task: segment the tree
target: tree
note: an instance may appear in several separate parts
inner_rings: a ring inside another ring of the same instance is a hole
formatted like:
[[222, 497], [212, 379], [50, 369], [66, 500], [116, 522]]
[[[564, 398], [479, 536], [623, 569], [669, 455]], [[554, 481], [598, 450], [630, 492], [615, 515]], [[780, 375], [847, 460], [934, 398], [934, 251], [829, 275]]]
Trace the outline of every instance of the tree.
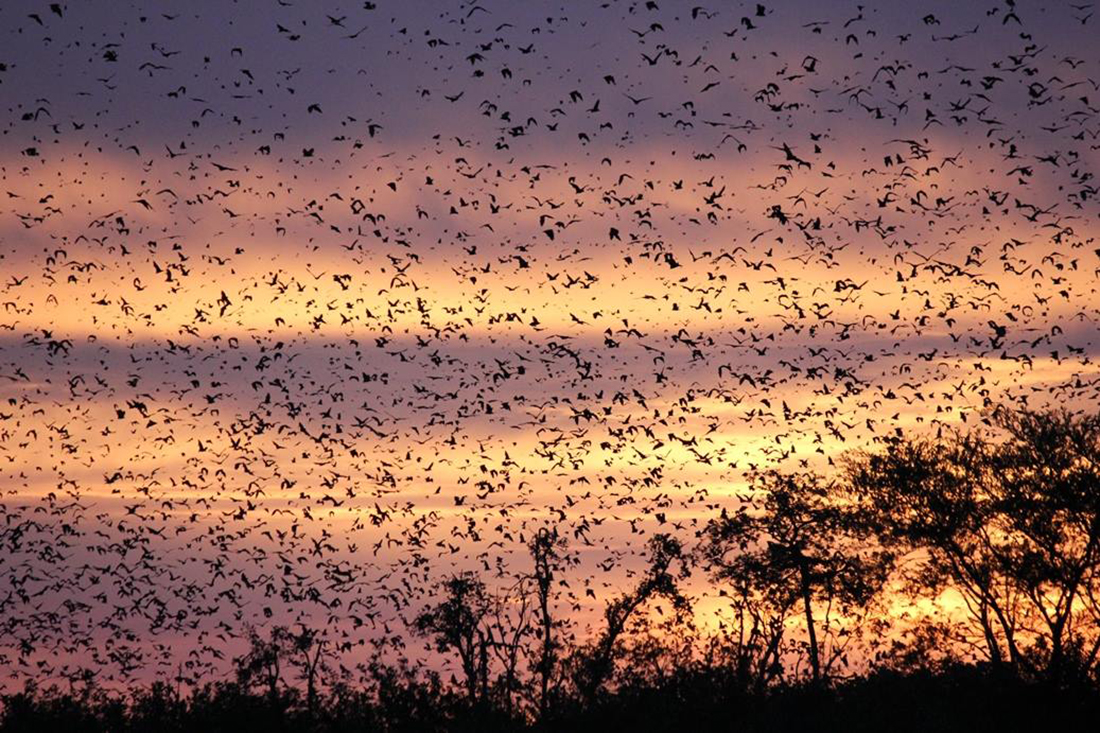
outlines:
[[247, 631], [250, 650], [242, 657], [237, 660], [237, 673], [238, 681], [245, 689], [258, 685], [266, 689], [269, 703], [275, 703], [280, 697], [279, 687], [282, 682], [282, 666], [286, 656], [286, 641], [289, 634], [284, 627], [278, 626], [272, 629], [268, 640], [261, 637], [255, 628], [249, 627]]
[[520, 577], [511, 586], [491, 595], [489, 599], [489, 612], [485, 621], [485, 628], [489, 646], [502, 670], [495, 686], [502, 700], [505, 714], [510, 717], [515, 711], [515, 695], [520, 689], [519, 666], [525, 651], [525, 641], [532, 631], [528, 611], [530, 600], [529, 577]]
[[869, 604], [885, 582], [891, 560], [891, 554], [866, 544], [862, 530], [855, 517], [835, 501], [830, 486], [814, 473], [787, 474], [772, 470], [752, 476], [754, 492], [733, 515], [725, 511], [706, 527], [702, 555], [713, 578], [729, 584], [734, 607], [739, 671], [759, 689], [781, 673], [782, 643], [790, 617], [797, 611], [802, 615], [806, 638], [804, 646], [813, 683], [821, 684], [837, 661], [844, 658], [852, 631], [837, 624], [837, 614], [850, 619]]
[[913, 436], [887, 439], [880, 453], [857, 453], [847, 460], [849, 495], [883, 542], [911, 556], [907, 578], [914, 589], [941, 591], [950, 587], [962, 598], [968, 621], [961, 635], [964, 642], [972, 642], [989, 662], [1054, 681], [1095, 673], [1100, 645], [1100, 608], [1097, 593], [1100, 576], [1100, 416], [1077, 416], [1065, 410], [1039, 412], [998, 408], [984, 418], [987, 429], [950, 433], [937, 441]]
[[489, 658], [490, 638], [481, 625], [490, 608], [489, 599], [483, 582], [472, 573], [467, 572], [451, 578], [444, 583], [445, 599], [438, 604], [426, 610], [416, 618], [414, 626], [419, 633], [434, 636], [437, 649], [442, 652], [454, 651], [458, 656], [465, 679], [467, 697], [472, 704], [488, 697]]
[[303, 626], [300, 632], [296, 634], [289, 632], [283, 634], [287, 649], [292, 655], [292, 662], [297, 666], [306, 682], [306, 691], [307, 709], [311, 718], [315, 715], [317, 708], [317, 697], [318, 675], [324, 667], [324, 656], [326, 640], [318, 637], [318, 633], [307, 627]]
[[540, 528], [528, 545], [534, 564], [533, 580], [537, 597], [537, 631], [539, 639], [538, 657], [535, 666], [538, 682], [538, 695], [537, 702], [539, 719], [545, 719], [548, 713], [552, 681], [558, 657], [558, 644], [554, 637], [555, 624], [551, 611], [551, 590], [555, 574], [562, 559], [561, 554], [565, 547], [564, 541], [560, 539], [555, 530]]
[[648, 542], [649, 560], [646, 574], [634, 589], [622, 595], [605, 608], [605, 628], [598, 638], [586, 648], [579, 650], [576, 678], [577, 689], [583, 707], [589, 707], [613, 670], [615, 659], [616, 643], [625, 630], [629, 620], [646, 602], [655, 597], [664, 597], [671, 602], [675, 610], [685, 613], [688, 609], [688, 601], [680, 592], [677, 585], [677, 578], [671, 571], [672, 562], [680, 561], [682, 566], [680, 576], [685, 577], [688, 569], [683, 565], [684, 555], [680, 541], [665, 534], [657, 534]]

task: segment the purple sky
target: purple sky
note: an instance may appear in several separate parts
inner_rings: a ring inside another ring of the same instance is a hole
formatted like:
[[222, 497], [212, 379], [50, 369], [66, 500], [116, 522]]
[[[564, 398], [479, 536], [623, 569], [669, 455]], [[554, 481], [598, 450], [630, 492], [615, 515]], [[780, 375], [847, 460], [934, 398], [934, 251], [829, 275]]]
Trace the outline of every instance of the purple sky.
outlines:
[[[173, 676], [181, 663], [193, 681], [226, 669], [245, 624], [308, 623], [332, 637], [352, 670], [430, 600], [432, 587], [457, 569], [476, 568], [500, 588], [530, 568], [523, 541], [548, 524], [567, 537], [578, 562], [559, 599], [579, 633], [630, 579], [652, 532], [673, 532], [690, 545], [705, 521], [739, 502], [749, 467], [821, 468], [889, 433], [973, 424], [997, 400], [1096, 409], [1097, 277], [1098, 74], [1091, 6], [1078, 3], [637, 3], [316, 3], [296, 2], [138, 4], [6, 2], [0, 9], [0, 478], [0, 629], [0, 667], [11, 681], [96, 667], [112, 678]], [[700, 573], [690, 582], [703, 625], [720, 617], [721, 603]], [[425, 655], [416, 642], [391, 654]]]

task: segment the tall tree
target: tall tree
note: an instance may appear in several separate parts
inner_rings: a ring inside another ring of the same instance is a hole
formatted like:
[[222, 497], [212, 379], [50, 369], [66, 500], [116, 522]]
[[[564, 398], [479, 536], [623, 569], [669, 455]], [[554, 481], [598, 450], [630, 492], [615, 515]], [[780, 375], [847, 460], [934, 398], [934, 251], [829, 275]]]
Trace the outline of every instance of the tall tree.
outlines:
[[558, 657], [559, 645], [553, 636], [556, 626], [552, 613], [552, 586], [561, 561], [565, 544], [554, 529], [540, 528], [528, 545], [534, 564], [533, 578], [537, 602], [537, 631], [539, 638], [539, 647], [535, 668], [538, 684], [537, 701], [539, 718], [544, 720], [548, 714], [551, 692], [551, 685]]
[[858, 519], [837, 502], [829, 484], [814, 473], [783, 473], [772, 470], [752, 476], [752, 492], [735, 513], [724, 512], [707, 526], [702, 551], [704, 562], [715, 579], [729, 584], [732, 591], [725, 594], [733, 600], [740, 670], [758, 688], [775, 677], [781, 665], [784, 635], [795, 610], [802, 618], [805, 639], [803, 644], [813, 683], [822, 683], [835, 662], [843, 658], [852, 633], [839, 633], [837, 615], [847, 617], [848, 622], [871, 602], [886, 580], [892, 555], [867, 543]]
[[452, 651], [458, 655], [465, 682], [467, 696], [471, 703], [486, 699], [488, 693], [489, 657], [491, 638], [482, 625], [490, 609], [490, 601], [483, 582], [471, 573], [463, 573], [447, 580], [444, 584], [445, 597], [441, 602], [421, 613], [415, 620], [415, 628], [419, 633], [433, 636], [438, 650], [442, 652]]
[[686, 613], [689, 606], [687, 598], [680, 592], [677, 581], [678, 577], [672, 568], [673, 562], [681, 562], [680, 578], [686, 576], [687, 572], [683, 550], [679, 541], [665, 534], [657, 534], [648, 542], [649, 561], [645, 574], [635, 587], [607, 605], [605, 609], [605, 628], [593, 642], [578, 652], [579, 656], [576, 677], [577, 690], [583, 706], [589, 706], [608, 679], [614, 667], [617, 644], [632, 617], [650, 600], [662, 596], [671, 602], [675, 610]]
[[326, 641], [314, 630], [303, 625], [299, 633], [287, 632], [285, 638], [287, 648], [292, 654], [291, 661], [298, 669], [301, 676], [306, 681], [306, 698], [308, 712], [312, 718], [317, 711], [319, 675], [325, 667], [325, 657]]
[[920, 437], [897, 437], [887, 440], [879, 453], [857, 453], [848, 459], [848, 483], [851, 497], [883, 542], [910, 554], [908, 581], [921, 591], [952, 589], [963, 599], [969, 631], [964, 637], [976, 639], [990, 662], [1051, 680], [1095, 673], [1100, 645], [1100, 609], [1096, 603], [1100, 570], [1100, 416], [1079, 416], [1064, 410], [1036, 411], [999, 408], [984, 417], [985, 429], [953, 432], [934, 440]]
[[255, 628], [247, 627], [249, 646], [248, 652], [237, 660], [237, 672], [238, 682], [246, 688], [256, 685], [266, 688], [269, 703], [274, 703], [279, 699], [280, 693], [279, 687], [282, 682], [282, 667], [288, 654], [287, 645], [289, 633], [285, 627], [277, 626], [271, 629], [268, 639], [264, 639]]

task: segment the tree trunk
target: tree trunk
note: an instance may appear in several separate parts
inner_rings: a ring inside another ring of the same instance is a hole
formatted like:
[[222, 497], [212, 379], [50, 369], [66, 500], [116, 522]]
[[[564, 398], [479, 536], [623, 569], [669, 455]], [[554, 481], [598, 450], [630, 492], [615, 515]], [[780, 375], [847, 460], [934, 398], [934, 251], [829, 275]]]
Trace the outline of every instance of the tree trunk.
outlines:
[[539, 698], [538, 702], [539, 720], [545, 720], [548, 714], [550, 685], [553, 673], [555, 657], [555, 645], [553, 637], [553, 622], [550, 610], [550, 593], [554, 575], [552, 563], [554, 548], [552, 536], [545, 530], [541, 530], [532, 544], [532, 552], [535, 564], [535, 578], [537, 585], [542, 640], [540, 658], [537, 665], [537, 671], [539, 675]]
[[821, 678], [820, 658], [812, 609], [812, 598], [810, 573], [807, 559], [800, 555], [799, 562], [802, 596], [808, 636], [809, 655], [814, 685], [820, 684]]

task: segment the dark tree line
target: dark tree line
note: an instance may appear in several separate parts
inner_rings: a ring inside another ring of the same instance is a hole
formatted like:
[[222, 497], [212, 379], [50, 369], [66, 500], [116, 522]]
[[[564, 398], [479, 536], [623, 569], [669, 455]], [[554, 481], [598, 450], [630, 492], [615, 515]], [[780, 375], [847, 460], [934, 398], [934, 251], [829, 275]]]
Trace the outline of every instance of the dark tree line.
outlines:
[[[979, 428], [929, 437], [896, 435], [881, 439], [876, 449], [847, 455], [836, 475], [758, 471], [737, 511], [714, 517], [689, 545], [670, 535], [654, 535], [633, 586], [606, 604], [598, 632], [579, 641], [560, 614], [557, 596], [572, 558], [565, 540], [547, 527], [529, 541], [530, 569], [499, 589], [469, 571], [442, 581], [436, 601], [416, 616], [411, 630], [451, 664], [449, 673], [372, 661], [367, 683], [350, 683], [323, 634], [308, 628], [248, 629], [249, 651], [237, 660], [237, 676], [186, 693], [160, 682], [121, 698], [86, 681], [67, 690], [33, 688], [4, 697], [0, 730], [413, 730], [742, 729], [922, 729], [929, 726], [1012, 729], [1032, 719], [1043, 726], [1100, 711], [1100, 416], [999, 409], [986, 414]], [[703, 573], [726, 603], [716, 629], [699, 629], [684, 583], [692, 573]]]

